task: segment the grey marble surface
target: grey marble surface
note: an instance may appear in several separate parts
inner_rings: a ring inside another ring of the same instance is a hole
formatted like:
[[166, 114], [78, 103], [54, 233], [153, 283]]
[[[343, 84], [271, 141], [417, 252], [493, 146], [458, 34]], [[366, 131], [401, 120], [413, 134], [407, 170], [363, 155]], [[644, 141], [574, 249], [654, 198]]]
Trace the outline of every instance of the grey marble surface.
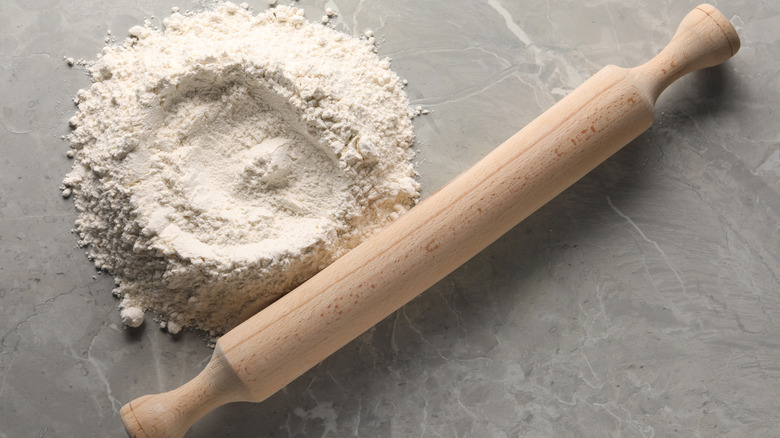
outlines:
[[[458, 437], [577, 436], [599, 437], [780, 436], [780, 195], [780, 2], [751, 0], [721, 0], [715, 4], [737, 25], [744, 47], [724, 66], [684, 77], [661, 97], [653, 128], [447, 278], [263, 403], [222, 406], [195, 425], [187, 437], [347, 437]], [[49, 0], [3, 0], [0, 4], [0, 144], [0, 437], [124, 436], [118, 412], [121, 405], [141, 395], [176, 388], [202, 370], [212, 351], [192, 331], [173, 337], [157, 329], [149, 317], [141, 330], [124, 330], [117, 312], [110, 276], [96, 272], [70, 231], [76, 215], [71, 201], [61, 199], [58, 188], [70, 165], [63, 136], [74, 108], [70, 98], [90, 81], [79, 68], [68, 68], [62, 56], [90, 59], [101, 49], [107, 30], [120, 37], [146, 17], [157, 24], [172, 6], [198, 7], [198, 2]], [[664, 47], [682, 17], [697, 4], [690, 1], [531, 0], [435, 1], [332, 0], [299, 2], [316, 21], [327, 6], [340, 12], [334, 26], [353, 34], [372, 27], [380, 39], [379, 54], [393, 58], [393, 69], [408, 80], [410, 101], [433, 112], [416, 120], [418, 166], [427, 196], [608, 63], [634, 67]], [[258, 10], [268, 3], [258, 0], [249, 3]]]

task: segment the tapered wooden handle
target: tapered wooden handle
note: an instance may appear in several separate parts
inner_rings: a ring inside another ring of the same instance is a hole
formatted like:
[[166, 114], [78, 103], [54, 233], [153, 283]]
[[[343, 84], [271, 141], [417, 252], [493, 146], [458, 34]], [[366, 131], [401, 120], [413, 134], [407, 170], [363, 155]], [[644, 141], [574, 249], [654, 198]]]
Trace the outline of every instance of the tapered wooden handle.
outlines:
[[607, 66], [471, 168], [379, 233], [369, 239], [293, 291], [222, 337], [207, 369], [183, 387], [164, 394], [143, 397], [123, 406], [121, 414], [128, 433], [134, 437], [180, 437], [195, 420], [213, 407], [229, 401], [262, 401], [448, 274], [652, 125], [654, 104], [660, 92], [684, 73], [723, 62], [738, 50], [740, 40], [726, 18], [711, 6], [701, 5], [686, 16], [672, 41], [656, 58], [633, 70]]
[[658, 55], [640, 67], [633, 69], [633, 79], [637, 86], [648, 93], [648, 98], [654, 103], [662, 91], [681, 76], [693, 71], [721, 64], [736, 54], [740, 47], [740, 41], [736, 31], [727, 18], [712, 5], [703, 4], [698, 6], [683, 19], [671, 41]]
[[143, 396], [123, 406], [120, 412], [125, 428], [131, 437], [181, 437], [196, 420], [215, 408], [228, 402], [253, 399], [225, 356], [221, 348], [217, 345], [210, 361], [202, 372], [192, 380], [180, 387], [166, 393]]

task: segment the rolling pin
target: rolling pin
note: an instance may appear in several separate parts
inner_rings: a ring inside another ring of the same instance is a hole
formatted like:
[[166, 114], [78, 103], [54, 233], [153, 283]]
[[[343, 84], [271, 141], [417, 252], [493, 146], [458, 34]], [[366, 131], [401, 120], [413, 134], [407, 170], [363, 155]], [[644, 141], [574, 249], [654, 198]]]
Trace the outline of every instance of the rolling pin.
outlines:
[[294, 290], [218, 339], [212, 358], [203, 371], [185, 385], [165, 393], [140, 397], [123, 406], [120, 414], [128, 434], [133, 437], [181, 437], [197, 419], [218, 406], [233, 401], [262, 401], [443, 278], [651, 126], [658, 95], [678, 78], [692, 71], [720, 64], [735, 54], [741, 45], [737, 33], [726, 18], [710, 4], [699, 5], [684, 18], [670, 43], [655, 57], [639, 67], [628, 69], [608, 65], [453, 181]]

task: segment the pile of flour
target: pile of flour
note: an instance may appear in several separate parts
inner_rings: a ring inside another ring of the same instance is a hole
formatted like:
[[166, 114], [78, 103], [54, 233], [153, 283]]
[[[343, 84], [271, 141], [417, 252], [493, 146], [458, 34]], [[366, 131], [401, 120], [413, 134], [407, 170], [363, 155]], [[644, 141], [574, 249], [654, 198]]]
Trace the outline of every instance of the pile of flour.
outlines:
[[69, 138], [75, 163], [64, 182], [64, 194], [73, 194], [79, 215], [75, 226], [97, 267], [114, 275], [124, 322], [133, 327], [143, 322], [145, 309], [155, 312], [173, 334], [188, 325], [216, 333], [227, 331], [302, 282], [411, 207], [419, 197], [411, 163], [413, 137], [411, 109], [398, 77], [389, 68], [389, 61], [378, 59], [371, 41], [357, 39], [305, 19], [301, 9], [280, 6], [256, 15], [231, 3], [223, 3], [213, 9], [195, 14], [174, 13], [164, 20], [164, 31], [137, 25], [123, 44], [106, 47], [88, 70], [95, 84], [77, 94], [78, 113], [69, 121], [74, 129]]

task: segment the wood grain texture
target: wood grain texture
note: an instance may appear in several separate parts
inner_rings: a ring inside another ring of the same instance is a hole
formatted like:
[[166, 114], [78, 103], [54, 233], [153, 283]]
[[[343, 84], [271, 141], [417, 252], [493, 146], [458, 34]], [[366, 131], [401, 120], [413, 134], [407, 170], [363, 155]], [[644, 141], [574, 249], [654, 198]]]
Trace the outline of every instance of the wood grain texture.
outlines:
[[660, 93], [675, 80], [688, 72], [725, 62], [739, 49], [739, 39], [726, 18], [711, 5], [701, 5], [686, 16], [669, 45], [657, 56], [640, 67], [629, 69], [607, 66], [487, 156], [381, 232], [372, 237], [290, 293], [220, 338], [212, 360], [203, 372], [182, 387], [167, 393], [142, 397], [123, 406], [121, 413], [127, 432], [134, 437], [179, 437], [205, 412], [230, 401], [262, 401], [444, 277], [651, 126], [653, 119], [653, 106]]

